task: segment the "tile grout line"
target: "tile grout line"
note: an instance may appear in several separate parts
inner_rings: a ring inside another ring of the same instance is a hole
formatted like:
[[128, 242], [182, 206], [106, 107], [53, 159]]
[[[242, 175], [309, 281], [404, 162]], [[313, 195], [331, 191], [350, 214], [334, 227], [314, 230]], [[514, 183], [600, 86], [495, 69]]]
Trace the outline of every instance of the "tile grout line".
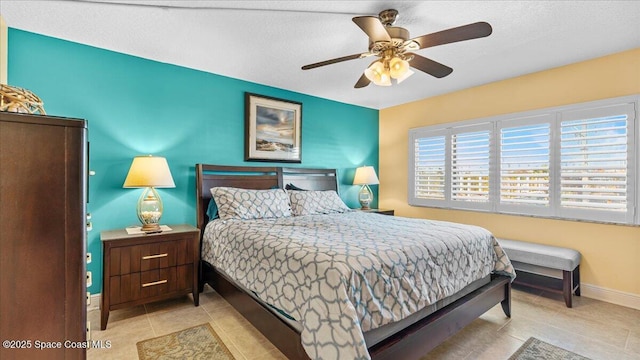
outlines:
[[150, 317], [146, 304], [143, 304], [143, 306], [145, 310], [145, 315], [148, 322], [153, 332], [155, 338], [156, 337], [158, 336], [154, 327], [150, 319]]
[[631, 334], [631, 330], [628, 330], [628, 332], [625, 343], [623, 349], [624, 351], [629, 350], [630, 352], [629, 345]]
[[[228, 332], [224, 327], [217, 323], [213, 316], [205, 307], [202, 308], [209, 317], [211, 323], [212, 321], [220, 331], [224, 334], [227, 339], [227, 341], [231, 343], [231, 344], [240, 354], [244, 359], [245, 360], [251, 360], [244, 353], [241, 349], [241, 347], [238, 347], [232, 339]], [[223, 343], [225, 343], [224, 340]]]
[[[578, 333], [577, 332], [562, 328], [555, 325], [550, 324], [546, 325], [557, 330], [560, 330], [565, 332], [572, 333], [574, 336], [581, 337], [587, 340], [586, 342], [593, 341], [591, 342], [599, 343], [605, 345], [610, 346], [619, 350], [626, 351], [625, 347], [621, 347], [613, 345], [604, 341], [602, 341], [596, 338], [593, 338], [589, 336]], [[627, 338], [628, 340], [628, 335]]]
[[212, 318], [212, 320], [220, 330], [221, 331], [225, 334], [225, 338], [226, 337], [228, 342], [230, 342], [232, 346], [236, 349], [245, 360], [250, 360], [244, 353], [241, 349], [243, 349], [241, 347], [237, 346], [235, 342], [232, 339], [228, 332], [223, 327], [219, 325]]
[[214, 316], [209, 315], [212, 320], [216, 325], [225, 335], [227, 339], [235, 349], [237, 349], [240, 354], [242, 355], [245, 360], [250, 360], [246, 354], [242, 351], [242, 347], [238, 346], [232, 338], [232, 337], [229, 332], [224, 327], [217, 323], [213, 317]]
[[510, 316], [508, 321], [507, 319], [507, 322], [500, 326], [496, 332], [498, 332], [502, 331], [503, 328], [507, 325], [512, 322], [513, 319]]

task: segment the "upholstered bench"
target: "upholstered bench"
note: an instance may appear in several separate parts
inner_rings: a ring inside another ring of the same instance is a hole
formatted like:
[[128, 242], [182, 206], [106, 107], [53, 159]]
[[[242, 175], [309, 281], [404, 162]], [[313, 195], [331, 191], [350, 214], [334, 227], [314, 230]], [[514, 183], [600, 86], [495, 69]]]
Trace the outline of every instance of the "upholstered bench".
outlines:
[[579, 268], [581, 255], [577, 250], [559, 247], [506, 239], [497, 239], [514, 266], [517, 276], [513, 283], [563, 294], [566, 306], [572, 308], [572, 293], [580, 297], [580, 275]]

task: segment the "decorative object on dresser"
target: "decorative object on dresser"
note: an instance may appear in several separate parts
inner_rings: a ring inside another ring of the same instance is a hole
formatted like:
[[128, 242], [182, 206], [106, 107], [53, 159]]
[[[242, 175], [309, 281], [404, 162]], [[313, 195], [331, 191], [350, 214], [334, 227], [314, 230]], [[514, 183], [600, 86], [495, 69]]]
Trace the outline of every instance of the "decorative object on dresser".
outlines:
[[249, 93], [245, 93], [245, 161], [269, 161], [301, 163], [301, 137], [302, 103]]
[[372, 202], [374, 197], [373, 193], [368, 185], [375, 185], [380, 184], [374, 168], [371, 166], [363, 166], [356, 169], [353, 184], [356, 185], [362, 185], [358, 197], [362, 210], [366, 210], [370, 209], [370, 205]]
[[14, 112], [21, 113], [46, 115], [42, 101], [39, 97], [29, 90], [18, 87], [5, 84], [0, 84], [0, 111]]
[[162, 232], [159, 222], [163, 212], [163, 203], [158, 193], [154, 188], [174, 188], [175, 186], [167, 161], [164, 157], [156, 157], [150, 155], [146, 156], [138, 156], [133, 159], [131, 166], [123, 186], [125, 188], [145, 188], [140, 197], [137, 203], [136, 213], [142, 225], [142, 231], [147, 232]]
[[125, 229], [121, 229], [101, 232], [101, 239], [103, 247], [103, 282], [101, 312], [101, 330], [106, 329], [110, 310], [111, 311], [192, 293], [195, 306], [199, 306], [198, 274], [200, 243], [200, 230], [190, 225], [168, 225], [171, 230], [156, 234], [129, 234]]
[[86, 294], [86, 222], [87, 146], [87, 124], [85, 120], [46, 116], [0, 112], [0, 274], [0, 338], [5, 341], [0, 349], [0, 359], [85, 359], [87, 349], [64, 346], [54, 349], [36, 349], [35, 341], [59, 344], [69, 341], [74, 344], [84, 344], [87, 337]]

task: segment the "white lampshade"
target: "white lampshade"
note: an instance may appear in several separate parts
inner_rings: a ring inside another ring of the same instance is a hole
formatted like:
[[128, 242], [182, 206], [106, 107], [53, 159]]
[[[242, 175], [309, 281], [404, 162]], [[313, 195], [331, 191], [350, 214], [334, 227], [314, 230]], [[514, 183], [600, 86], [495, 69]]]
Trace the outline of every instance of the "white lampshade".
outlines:
[[123, 186], [125, 188], [141, 188], [145, 187], [168, 188], [174, 188], [175, 184], [173, 179], [167, 162], [164, 157], [156, 157], [150, 155], [146, 156], [138, 156], [134, 158]]
[[149, 232], [161, 232], [159, 222], [163, 212], [163, 203], [155, 187], [170, 188], [174, 188], [175, 186], [167, 161], [164, 157], [154, 157], [150, 155], [148, 156], [138, 156], [134, 158], [123, 186], [125, 188], [145, 188], [138, 201], [136, 210], [138, 218], [142, 224], [142, 231]]
[[358, 198], [362, 209], [365, 210], [369, 209], [374, 197], [369, 185], [380, 184], [374, 168], [371, 166], [363, 166], [356, 169], [353, 184], [356, 185], [362, 185], [362, 186], [358, 194]]
[[391, 86], [391, 80], [389, 72], [381, 61], [376, 61], [367, 68], [364, 73], [367, 78], [375, 84], [381, 86]]
[[398, 84], [399, 84], [403, 81], [409, 77], [414, 74], [414, 71], [407, 69], [403, 75], [397, 78], [396, 79]]
[[353, 184], [356, 185], [375, 185], [379, 184], [379, 180], [376, 174], [375, 170], [373, 166], [363, 166], [358, 168], [357, 167], [355, 174]]
[[402, 78], [409, 69], [409, 62], [398, 57], [393, 57], [389, 62], [389, 72], [391, 77], [395, 79]]

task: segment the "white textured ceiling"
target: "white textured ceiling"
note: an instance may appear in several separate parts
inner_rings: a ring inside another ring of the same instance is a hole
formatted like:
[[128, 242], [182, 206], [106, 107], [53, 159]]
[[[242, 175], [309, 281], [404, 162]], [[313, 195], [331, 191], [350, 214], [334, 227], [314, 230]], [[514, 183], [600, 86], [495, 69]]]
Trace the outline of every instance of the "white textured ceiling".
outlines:
[[[462, 89], [640, 47], [640, 1], [204, 1], [121, 1], [117, 0], [65, 1], [0, 0], [0, 13], [10, 27], [29, 31], [146, 58], [361, 106], [380, 109]], [[367, 51], [368, 38], [351, 20], [353, 16], [374, 15], [387, 8], [396, 8], [400, 13], [396, 26], [406, 27], [413, 37], [479, 21], [490, 22], [494, 32], [488, 37], [420, 50], [419, 54], [454, 68], [452, 75], [438, 79], [419, 71], [401, 84], [390, 87], [378, 87], [372, 84], [362, 89], [354, 89], [354, 85], [372, 59], [358, 59], [303, 71], [301, 65]]]

